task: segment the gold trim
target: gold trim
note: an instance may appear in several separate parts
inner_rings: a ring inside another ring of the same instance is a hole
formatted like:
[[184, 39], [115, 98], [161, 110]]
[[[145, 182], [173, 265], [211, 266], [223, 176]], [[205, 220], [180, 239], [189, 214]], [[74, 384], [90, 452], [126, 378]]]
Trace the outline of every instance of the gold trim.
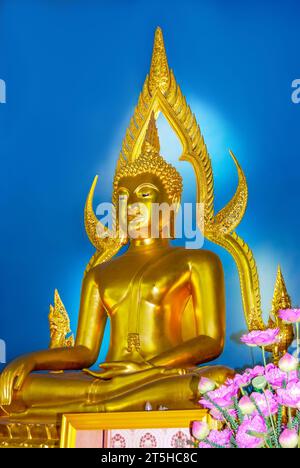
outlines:
[[104, 430], [117, 429], [172, 428], [179, 428], [190, 427], [191, 422], [196, 420], [207, 421], [212, 429], [218, 429], [218, 423], [211, 418], [206, 410], [198, 409], [200, 410], [179, 410], [132, 412], [98, 413], [78, 414], [63, 414], [61, 432], [60, 448], [76, 448], [76, 443], [77, 431], [84, 430]]

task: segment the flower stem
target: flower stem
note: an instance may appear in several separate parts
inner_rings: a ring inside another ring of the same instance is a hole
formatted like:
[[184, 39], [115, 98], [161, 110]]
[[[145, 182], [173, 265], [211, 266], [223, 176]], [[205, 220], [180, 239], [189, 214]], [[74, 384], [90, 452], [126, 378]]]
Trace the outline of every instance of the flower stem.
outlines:
[[296, 426], [299, 436], [298, 439], [298, 449], [300, 449], [300, 434], [299, 430], [300, 420], [300, 410], [297, 410], [296, 416], [295, 419], [296, 419], [298, 424]]
[[296, 332], [297, 348], [297, 360], [299, 360], [299, 337], [300, 339], [299, 334], [299, 322], [297, 322], [296, 325]]
[[288, 424], [289, 428], [292, 428], [292, 421], [293, 423], [292, 416], [292, 412], [291, 407], [288, 407], [288, 420], [289, 420]]
[[267, 365], [266, 356], [265, 347], [260, 348], [262, 349], [262, 353], [264, 366], [266, 369]]
[[282, 423], [283, 409], [282, 405], [279, 405], [278, 411], [277, 422], [277, 436], [278, 440], [281, 434], [282, 428]]
[[271, 423], [274, 435], [275, 444], [277, 447], [278, 449], [279, 445], [278, 442], [277, 433], [275, 427], [275, 423], [271, 411], [269, 403], [266, 393], [264, 389], [264, 394], [268, 410]]
[[236, 411], [238, 419], [239, 424], [243, 424], [242, 423], [244, 419], [243, 413], [242, 412], [239, 406], [237, 397], [236, 397], [233, 399], [234, 403], [234, 407]]
[[256, 398], [250, 396], [250, 399], [251, 401], [254, 405], [259, 415], [264, 421], [268, 429], [270, 429], [270, 425], [267, 417], [265, 417], [255, 399]]

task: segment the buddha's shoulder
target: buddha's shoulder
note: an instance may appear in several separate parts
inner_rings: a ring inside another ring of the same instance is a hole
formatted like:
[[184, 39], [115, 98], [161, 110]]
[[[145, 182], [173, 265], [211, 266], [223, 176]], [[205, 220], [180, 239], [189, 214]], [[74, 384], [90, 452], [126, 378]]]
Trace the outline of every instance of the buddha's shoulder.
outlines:
[[[163, 253], [159, 259], [159, 262], [176, 265], [179, 267], [190, 266], [210, 266], [219, 269], [223, 267], [218, 256], [212, 251], [201, 249], [187, 249], [183, 247], [171, 247]], [[98, 265], [91, 269], [88, 274], [89, 278], [95, 277], [99, 280], [105, 276], [113, 277], [114, 274], [119, 272], [122, 269], [134, 268], [134, 265], [138, 265], [134, 258], [124, 254], [113, 258], [107, 262]], [[152, 261], [157, 262], [157, 258]]]
[[118, 269], [120, 265], [120, 260], [122, 259], [122, 255], [111, 259], [105, 262], [99, 264], [92, 267], [87, 274], [91, 279], [94, 276], [98, 277], [104, 274], [107, 274], [107, 272], [113, 272], [113, 271]]

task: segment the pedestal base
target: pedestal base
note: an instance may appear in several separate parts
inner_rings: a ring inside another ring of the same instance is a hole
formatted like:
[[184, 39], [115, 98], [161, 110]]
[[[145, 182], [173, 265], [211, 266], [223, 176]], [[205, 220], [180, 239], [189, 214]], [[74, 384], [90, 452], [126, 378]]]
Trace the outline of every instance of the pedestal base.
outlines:
[[15, 421], [11, 419], [0, 418], [0, 448], [106, 448], [114, 448], [113, 442], [118, 434], [120, 439], [124, 438], [126, 448], [140, 446], [140, 440], [145, 439], [146, 443], [153, 442], [157, 448], [167, 448], [170, 444], [170, 448], [186, 448], [189, 444], [180, 447], [180, 443], [186, 444], [187, 440], [192, 440], [189, 428], [193, 420], [204, 420], [210, 425], [211, 429], [218, 429], [218, 423], [211, 418], [206, 410], [200, 409], [190, 410], [144, 411], [136, 412], [69, 414], [63, 415], [61, 423], [42, 420], [38, 423], [27, 421]]
[[25, 421], [20, 422], [10, 419], [0, 418], [0, 448], [57, 448], [60, 444], [60, 426], [55, 423], [43, 422], [38, 423], [23, 422]]

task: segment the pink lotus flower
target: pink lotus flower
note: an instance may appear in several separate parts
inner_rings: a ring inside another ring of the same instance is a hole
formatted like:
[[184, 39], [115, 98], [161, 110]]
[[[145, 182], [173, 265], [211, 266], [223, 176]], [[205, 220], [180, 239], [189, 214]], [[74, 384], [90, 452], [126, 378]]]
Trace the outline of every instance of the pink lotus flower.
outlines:
[[278, 315], [284, 322], [289, 323], [299, 323], [300, 321], [300, 309], [298, 308], [294, 308], [296, 309], [283, 309], [279, 311]]
[[278, 400], [280, 404], [288, 407], [300, 409], [300, 381], [296, 382], [290, 382], [285, 389], [280, 388], [277, 390]]
[[258, 346], [260, 347], [264, 347], [269, 346], [278, 342], [278, 336], [280, 332], [279, 328], [275, 328], [277, 329], [269, 329], [262, 331], [256, 330], [258, 331], [253, 331], [241, 337], [241, 341], [249, 346], [254, 347]]
[[297, 371], [291, 372], [288, 374], [279, 369], [278, 367], [273, 364], [268, 364], [266, 368], [265, 376], [268, 382], [274, 389], [283, 387], [284, 381], [287, 385], [288, 382], [297, 381], [298, 379]]
[[[233, 405], [233, 397], [236, 397], [238, 394], [238, 390], [236, 386], [232, 385], [226, 386], [228, 385], [222, 385], [221, 387], [215, 390], [207, 393], [208, 397], [216, 404], [222, 408], [226, 408]], [[216, 407], [210, 401], [206, 401], [205, 397], [199, 401], [200, 404], [209, 409], [213, 409]]]
[[246, 387], [250, 385], [252, 380], [252, 377], [250, 373], [245, 372], [244, 374], [236, 374], [232, 380], [233, 381], [231, 382], [239, 388], [241, 388]]
[[296, 448], [298, 445], [298, 434], [295, 430], [285, 429], [282, 433], [279, 438], [279, 442], [282, 448], [291, 449]]
[[[221, 431], [216, 430], [212, 430], [207, 438], [207, 440], [225, 448], [230, 448], [230, 441], [233, 434], [232, 433], [229, 429], [225, 429]], [[200, 448], [208, 449], [213, 447], [205, 442], [200, 442], [199, 447]]]
[[[270, 390], [266, 390], [262, 395], [262, 393], [254, 392], [250, 395], [255, 401], [260, 410], [265, 417], [269, 417], [271, 412], [271, 415], [277, 414], [278, 410], [278, 403], [276, 399]], [[258, 416], [258, 412], [256, 409], [253, 414]]]
[[278, 367], [273, 364], [268, 364], [266, 368], [265, 375], [266, 378], [268, 382], [272, 387], [277, 388], [281, 388], [283, 384], [284, 381], [287, 382], [287, 375], [286, 373], [281, 371]]
[[260, 416], [256, 416], [252, 418], [250, 417], [246, 417], [240, 426], [237, 432], [236, 439], [237, 444], [239, 448], [243, 449], [258, 448], [264, 446], [264, 439], [255, 436], [249, 435], [249, 432], [254, 431], [252, 432], [263, 434], [267, 434], [267, 428], [265, 422]]
[[236, 374], [232, 380], [232, 383], [236, 385], [240, 388], [246, 387], [250, 385], [253, 379], [254, 378], [258, 376], [263, 376], [265, 372], [265, 368], [262, 366], [257, 366], [253, 369], [246, 369], [244, 373], [242, 374]]
[[260, 376], [263, 376], [265, 373], [265, 367], [263, 366], [258, 366], [260, 365], [256, 366], [252, 369], [250, 369], [248, 370], [253, 378]]

